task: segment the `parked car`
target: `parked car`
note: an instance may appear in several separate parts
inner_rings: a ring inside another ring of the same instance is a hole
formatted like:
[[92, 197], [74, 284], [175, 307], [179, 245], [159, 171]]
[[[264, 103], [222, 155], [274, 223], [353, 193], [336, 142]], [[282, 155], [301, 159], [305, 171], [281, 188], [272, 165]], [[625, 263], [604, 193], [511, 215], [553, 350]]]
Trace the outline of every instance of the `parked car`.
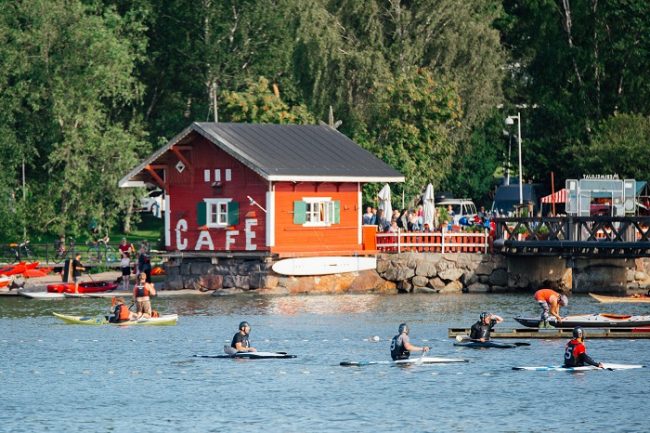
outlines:
[[471, 199], [445, 199], [436, 203], [436, 206], [440, 206], [446, 208], [451, 205], [452, 209], [454, 213], [453, 220], [453, 225], [459, 225], [459, 221], [462, 217], [466, 217], [469, 221], [473, 221], [477, 213], [477, 209], [475, 205]]
[[162, 219], [162, 213], [165, 209], [164, 195], [162, 189], [155, 189], [148, 192], [146, 196], [141, 199], [140, 204], [140, 211], [145, 212], [151, 212], [155, 216]]

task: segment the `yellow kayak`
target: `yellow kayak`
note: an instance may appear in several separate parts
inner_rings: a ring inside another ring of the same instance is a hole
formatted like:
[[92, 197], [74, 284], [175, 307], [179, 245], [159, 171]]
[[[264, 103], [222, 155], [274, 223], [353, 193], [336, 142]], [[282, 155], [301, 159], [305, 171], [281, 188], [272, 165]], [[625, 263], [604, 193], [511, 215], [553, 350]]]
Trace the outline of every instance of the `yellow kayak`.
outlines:
[[104, 317], [72, 316], [53, 312], [53, 315], [58, 318], [69, 324], [92, 325], [114, 325], [121, 326], [142, 325], [155, 326], [176, 325], [178, 318], [178, 314], [161, 315], [160, 317], [152, 318], [140, 318], [142, 319], [116, 323], [111, 323]]

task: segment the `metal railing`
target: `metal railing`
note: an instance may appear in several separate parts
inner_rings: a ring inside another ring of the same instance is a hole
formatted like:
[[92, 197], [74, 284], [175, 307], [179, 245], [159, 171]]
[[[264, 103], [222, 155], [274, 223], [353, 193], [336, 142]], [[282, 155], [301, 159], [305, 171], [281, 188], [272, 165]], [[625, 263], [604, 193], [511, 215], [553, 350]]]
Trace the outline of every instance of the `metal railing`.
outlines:
[[408, 252], [455, 253], [461, 252], [476, 253], [488, 253], [490, 249], [490, 241], [488, 231], [474, 233], [468, 232], [456, 232], [443, 230], [442, 232], [432, 232], [426, 233], [414, 232], [380, 233], [376, 233], [376, 247], [379, 252], [397, 253]]

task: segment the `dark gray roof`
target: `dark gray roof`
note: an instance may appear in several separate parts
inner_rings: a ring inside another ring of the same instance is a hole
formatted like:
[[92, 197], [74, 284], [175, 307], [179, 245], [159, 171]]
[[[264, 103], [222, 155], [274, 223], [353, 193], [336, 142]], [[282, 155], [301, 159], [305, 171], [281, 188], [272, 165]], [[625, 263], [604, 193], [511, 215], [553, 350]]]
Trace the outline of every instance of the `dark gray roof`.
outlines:
[[120, 186], [127, 186], [148, 165], [161, 156], [177, 143], [184, 141], [192, 134], [198, 133], [266, 179], [273, 181], [336, 181], [359, 182], [404, 182], [404, 176], [394, 169], [341, 133], [325, 125], [291, 125], [195, 122], [137, 167], [120, 181]]

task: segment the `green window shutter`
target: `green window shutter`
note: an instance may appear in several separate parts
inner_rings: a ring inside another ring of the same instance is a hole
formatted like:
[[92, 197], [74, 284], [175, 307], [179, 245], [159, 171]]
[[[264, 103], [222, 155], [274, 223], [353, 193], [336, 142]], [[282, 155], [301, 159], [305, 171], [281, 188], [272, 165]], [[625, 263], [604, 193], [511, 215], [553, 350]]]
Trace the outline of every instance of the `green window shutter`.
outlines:
[[239, 206], [238, 202], [234, 201], [232, 201], [228, 203], [228, 225], [238, 225], [239, 223]]
[[336, 224], [340, 224], [340, 201], [333, 201], [334, 209], [334, 219], [333, 223]]
[[302, 201], [294, 201], [294, 216], [293, 220], [294, 224], [298, 224], [301, 225], [305, 223], [306, 219], [307, 203]]
[[197, 204], [197, 220], [198, 226], [203, 226], [207, 224], [207, 204], [203, 201], [202, 201]]

